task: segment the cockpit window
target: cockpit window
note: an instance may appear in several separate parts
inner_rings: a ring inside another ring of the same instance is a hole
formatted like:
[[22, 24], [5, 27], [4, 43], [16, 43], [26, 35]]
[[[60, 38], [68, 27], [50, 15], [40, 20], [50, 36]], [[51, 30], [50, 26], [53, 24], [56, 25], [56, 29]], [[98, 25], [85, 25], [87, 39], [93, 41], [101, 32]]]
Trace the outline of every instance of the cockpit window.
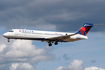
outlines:
[[10, 30], [9, 32], [15, 32], [11, 30]]

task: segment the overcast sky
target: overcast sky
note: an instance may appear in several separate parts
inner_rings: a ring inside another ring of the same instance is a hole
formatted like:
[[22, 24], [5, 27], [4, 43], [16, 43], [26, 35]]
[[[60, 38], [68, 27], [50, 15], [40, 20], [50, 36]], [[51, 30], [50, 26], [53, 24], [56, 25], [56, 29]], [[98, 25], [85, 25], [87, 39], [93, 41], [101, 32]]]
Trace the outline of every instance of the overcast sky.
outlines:
[[[0, 0], [0, 70], [50, 70], [98, 70], [105, 70], [105, 21], [105, 0]], [[89, 39], [87, 40], [80, 41], [68, 43], [60, 43], [56, 46], [48, 47], [46, 42], [44, 43], [35, 41], [13, 40], [12, 39], [10, 43], [6, 43], [7, 39], [3, 38], [2, 35], [5, 32], [11, 30], [9, 29], [20, 28], [46, 30], [60, 31], [67, 32], [74, 32], [78, 30], [84, 23], [102, 24], [104, 24], [100, 26], [96, 26], [92, 28], [88, 35]]]
[[76, 31], [85, 23], [103, 24], [102, 26], [98, 26], [91, 30], [92, 31], [104, 31], [105, 29], [105, 19], [104, 21], [105, 13], [105, 0], [72, 0], [39, 0], [8, 0], [0, 0], [0, 26], [8, 29], [17, 28], [22, 28], [39, 29], [49, 30], [64, 31], [68, 31], [66, 32], [72, 31]]

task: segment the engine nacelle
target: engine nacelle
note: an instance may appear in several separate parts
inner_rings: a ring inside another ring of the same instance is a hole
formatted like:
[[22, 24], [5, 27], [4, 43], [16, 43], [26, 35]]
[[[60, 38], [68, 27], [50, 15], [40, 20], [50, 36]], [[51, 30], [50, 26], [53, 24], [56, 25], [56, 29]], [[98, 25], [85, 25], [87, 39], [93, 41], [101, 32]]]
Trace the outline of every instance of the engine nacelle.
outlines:
[[72, 39], [88, 39], [88, 37], [83, 35], [75, 35], [70, 37]]

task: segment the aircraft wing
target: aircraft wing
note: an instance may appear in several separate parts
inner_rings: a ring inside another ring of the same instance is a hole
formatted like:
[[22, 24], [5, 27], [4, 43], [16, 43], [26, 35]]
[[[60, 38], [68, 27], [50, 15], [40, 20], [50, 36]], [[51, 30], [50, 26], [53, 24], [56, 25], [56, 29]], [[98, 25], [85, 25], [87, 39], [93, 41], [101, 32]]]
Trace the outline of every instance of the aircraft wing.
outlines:
[[46, 38], [45, 39], [53, 40], [57, 41], [55, 40], [62, 41], [65, 39], [70, 38], [70, 36], [73, 36], [78, 34], [79, 33], [74, 33], [76, 34], [73, 34], [61, 36], [56, 37]]

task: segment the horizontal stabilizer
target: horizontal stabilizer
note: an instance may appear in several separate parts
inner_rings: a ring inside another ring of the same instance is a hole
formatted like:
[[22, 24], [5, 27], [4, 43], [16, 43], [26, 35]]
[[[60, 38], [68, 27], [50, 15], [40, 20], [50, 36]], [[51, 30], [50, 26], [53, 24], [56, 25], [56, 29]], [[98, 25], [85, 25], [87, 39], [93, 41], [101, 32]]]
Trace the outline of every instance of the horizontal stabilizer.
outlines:
[[93, 26], [102, 25], [104, 24], [93, 24]]

